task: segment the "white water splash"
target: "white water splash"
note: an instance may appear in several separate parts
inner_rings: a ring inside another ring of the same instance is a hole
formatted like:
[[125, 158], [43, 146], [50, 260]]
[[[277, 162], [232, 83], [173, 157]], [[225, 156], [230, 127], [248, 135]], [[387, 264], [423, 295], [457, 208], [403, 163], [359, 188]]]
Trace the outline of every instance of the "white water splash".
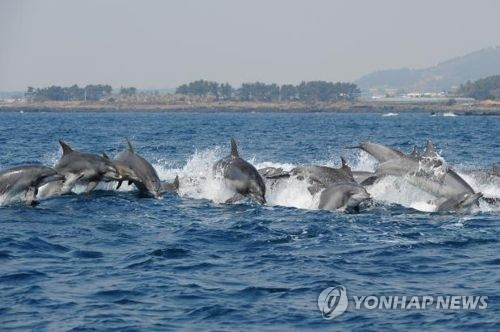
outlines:
[[[194, 152], [183, 166], [177, 166], [167, 159], [148, 156], [162, 181], [171, 182], [178, 175], [180, 181], [179, 196], [195, 199], [205, 199], [218, 203], [222, 203], [233, 196], [234, 192], [228, 188], [220, 177], [214, 177], [212, 169], [214, 163], [226, 154], [226, 149], [216, 148]], [[429, 212], [436, 211], [436, 198], [430, 194], [412, 185], [402, 178], [389, 176], [366, 188], [374, 200], [383, 204], [396, 204], [422, 211]], [[269, 206], [285, 206], [313, 210], [318, 208], [320, 194], [311, 195], [307, 188], [308, 184], [293, 177], [282, 179], [274, 184], [270, 181], [266, 181], [267, 188], [266, 197]], [[500, 198], [500, 179], [496, 182], [480, 176], [463, 172], [458, 172], [476, 191], [481, 192], [487, 197], [495, 197]], [[349, 165], [354, 171], [375, 171], [377, 164], [376, 160], [366, 153], [361, 151], [350, 156]], [[257, 157], [248, 159], [258, 169], [266, 167], [276, 167], [288, 171], [299, 165], [272, 161], [262, 161], [256, 162]], [[328, 160], [318, 163], [332, 167], [340, 167], [340, 156], [331, 156]], [[46, 164], [55, 165], [59, 157], [59, 152], [46, 154], [43, 160]], [[116, 190], [116, 182], [100, 183], [97, 189], [104, 190]], [[483, 211], [500, 210], [500, 207], [493, 207], [486, 203], [481, 203], [479, 210]], [[124, 182], [118, 190], [123, 191], [136, 191], [135, 186]], [[86, 187], [82, 185], [77, 185], [72, 191], [76, 193], [83, 193]], [[0, 205], [12, 202], [12, 198], [0, 197]], [[22, 201], [22, 195], [14, 199]]]

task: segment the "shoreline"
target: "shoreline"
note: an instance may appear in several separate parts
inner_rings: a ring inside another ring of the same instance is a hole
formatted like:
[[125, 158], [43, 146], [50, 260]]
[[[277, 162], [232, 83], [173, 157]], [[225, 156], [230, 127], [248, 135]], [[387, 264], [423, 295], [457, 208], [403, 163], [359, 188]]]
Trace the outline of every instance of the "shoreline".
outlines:
[[65, 102], [48, 101], [46, 102], [0, 102], [0, 112], [13, 112], [17, 111], [32, 112], [325, 112], [340, 113], [344, 112], [377, 113], [409, 113], [422, 112], [449, 113], [483, 115], [500, 115], [500, 103], [491, 101], [449, 105], [443, 103], [425, 102], [390, 102], [380, 101], [330, 102], [303, 103], [295, 102], [243, 102], [229, 101], [185, 103], [160, 103], [106, 102], [77, 102], [73, 101]]

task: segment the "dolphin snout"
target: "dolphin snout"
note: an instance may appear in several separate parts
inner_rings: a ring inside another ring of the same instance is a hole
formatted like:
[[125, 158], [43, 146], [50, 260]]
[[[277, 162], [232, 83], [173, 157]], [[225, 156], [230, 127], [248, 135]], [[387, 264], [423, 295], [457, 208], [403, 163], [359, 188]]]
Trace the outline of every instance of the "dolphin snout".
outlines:
[[265, 197], [263, 196], [256, 195], [252, 195], [253, 198], [258, 202], [263, 205], [267, 203]]
[[113, 180], [122, 180], [124, 177], [120, 171], [119, 168], [114, 165], [109, 165], [105, 174], [105, 177], [109, 178]]
[[59, 173], [58, 173], [51, 175], [43, 178], [43, 179], [40, 184], [42, 185], [48, 183], [60, 181], [65, 182], [66, 178], [65, 176]]
[[61, 181], [65, 182], [66, 181], [66, 177], [64, 175], [57, 173], [59, 174], [57, 174], [53, 176], [55, 182], [56, 181]]

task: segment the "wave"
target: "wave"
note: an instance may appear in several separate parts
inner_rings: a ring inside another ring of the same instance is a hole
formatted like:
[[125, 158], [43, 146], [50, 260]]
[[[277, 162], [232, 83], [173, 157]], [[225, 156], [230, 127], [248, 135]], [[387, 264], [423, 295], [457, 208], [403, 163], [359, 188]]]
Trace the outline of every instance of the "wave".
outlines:
[[446, 112], [448, 113], [444, 113], [443, 116], [446, 117], [456, 117], [457, 115], [452, 112]]
[[398, 116], [399, 114], [400, 113], [396, 113], [388, 112], [390, 113], [386, 113], [381, 116], [386, 117]]
[[[226, 149], [218, 147], [194, 152], [183, 166], [177, 167], [165, 159], [152, 156], [146, 156], [152, 163], [162, 181], [171, 181], [178, 175], [181, 184], [178, 193], [182, 197], [193, 199], [205, 199], [217, 203], [223, 203], [235, 193], [227, 187], [221, 177], [213, 176], [212, 165], [227, 153]], [[366, 188], [376, 203], [386, 206], [394, 204], [424, 212], [434, 212], [437, 207], [434, 196], [414, 186], [401, 177], [387, 176]], [[280, 206], [311, 210], [318, 209], [320, 193], [311, 195], [307, 189], [307, 183], [294, 177], [290, 177], [274, 184], [267, 183], [266, 199], [268, 206]], [[500, 178], [497, 183], [479, 173], [469, 173], [458, 170], [459, 175], [463, 177], [472, 187], [476, 191], [481, 192], [488, 197], [500, 198]], [[374, 172], [378, 163], [367, 153], [361, 151], [350, 156], [349, 164], [353, 170]], [[274, 161], [256, 161], [255, 157], [249, 160], [257, 169], [267, 167], [278, 167], [288, 171], [299, 165]], [[116, 190], [123, 192], [134, 191], [136, 186], [125, 183], [117, 190], [115, 181], [108, 183], [100, 183], [97, 188], [101, 190]], [[333, 156], [329, 159], [317, 163], [332, 167], [340, 167], [340, 156]], [[500, 211], [499, 207], [482, 203], [473, 211]], [[46, 161], [51, 164], [55, 164], [58, 159], [58, 154], [51, 154], [46, 157]], [[78, 194], [85, 192], [85, 187], [78, 184], [72, 191]]]
[[[161, 179], [169, 182], [178, 174], [181, 184], [178, 194], [183, 197], [198, 199], [207, 199], [217, 203], [222, 203], [232, 196], [233, 192], [227, 189], [222, 179], [212, 177], [212, 165], [225, 154], [218, 148], [213, 150], [197, 151], [189, 159], [183, 168], [169, 168], [163, 164], [153, 163]], [[434, 196], [416, 187], [400, 177], [388, 176], [366, 188], [375, 201], [384, 205], [396, 204], [409, 208], [425, 212], [434, 212], [437, 207]], [[271, 185], [267, 182], [266, 197], [269, 206], [281, 206], [312, 210], [318, 209], [320, 192], [312, 196], [307, 189], [307, 182], [291, 177]], [[482, 192], [488, 197], [500, 197], [500, 186], [480, 176], [458, 172], [476, 191]], [[374, 171], [377, 165], [376, 161], [366, 153], [362, 151], [351, 157], [350, 164], [352, 169], [358, 171]], [[249, 160], [257, 169], [267, 167], [279, 167], [286, 171], [300, 165], [289, 163], [282, 163], [274, 161], [262, 161], [256, 162], [255, 158]], [[335, 156], [328, 160], [321, 163], [327, 166], [339, 167], [340, 156]], [[500, 209], [481, 202], [478, 211], [495, 211]]]

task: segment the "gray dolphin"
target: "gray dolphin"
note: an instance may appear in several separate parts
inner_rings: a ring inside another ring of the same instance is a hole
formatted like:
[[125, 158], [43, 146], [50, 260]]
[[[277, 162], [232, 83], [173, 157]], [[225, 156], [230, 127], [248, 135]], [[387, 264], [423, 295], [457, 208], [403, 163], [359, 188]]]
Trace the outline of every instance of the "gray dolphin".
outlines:
[[391, 147], [378, 143], [368, 142], [359, 144], [358, 146], [347, 147], [350, 149], [354, 149], [359, 148], [373, 156], [375, 159], [381, 163], [392, 159], [396, 159], [405, 155], [404, 153]]
[[356, 183], [350, 168], [343, 157], [341, 157], [342, 165], [340, 168], [335, 168], [324, 166], [312, 165], [300, 166], [296, 167], [290, 171], [290, 175], [297, 176], [298, 180], [305, 179], [311, 186], [307, 187], [311, 194], [315, 194], [323, 188], [327, 188], [334, 184], [343, 183]]
[[339, 168], [334, 168], [326, 166], [316, 165], [309, 165], [297, 166], [289, 171], [285, 171], [281, 168], [267, 167], [259, 170], [260, 174], [267, 179], [273, 180], [273, 185], [278, 179], [294, 176], [299, 180], [307, 181], [310, 185], [308, 188], [309, 192], [313, 195], [322, 190], [334, 184], [356, 182], [352, 172], [345, 159], [341, 156], [342, 166]]
[[[378, 178], [375, 172], [361, 171], [355, 171], [349, 170], [344, 166], [343, 168], [337, 169], [325, 166], [310, 165], [308, 166], [300, 166], [295, 168], [290, 171], [285, 171], [281, 168], [271, 167], [266, 167], [258, 170], [261, 175], [266, 179], [273, 180], [272, 183], [276, 182], [277, 179], [290, 177], [294, 174], [299, 174], [299, 179], [305, 177], [309, 174], [311, 174], [313, 178], [310, 182], [321, 183], [321, 187], [327, 187], [333, 183], [345, 181], [350, 182], [354, 179], [355, 182], [361, 185], [365, 186], [373, 184]], [[316, 193], [318, 188], [312, 187], [309, 189], [312, 194]], [[344, 159], [342, 165], [346, 165]]]
[[470, 207], [475, 204], [478, 205], [479, 199], [483, 197], [483, 193], [461, 193], [456, 195], [445, 200], [439, 204], [436, 210], [438, 212], [459, 212], [464, 210]]
[[[316, 165], [297, 166], [288, 172], [284, 171], [280, 168], [275, 168], [269, 167], [258, 170], [265, 177], [271, 181], [271, 186], [281, 179], [293, 176], [299, 180], [306, 181], [309, 185], [308, 190], [312, 196], [321, 191], [320, 198], [319, 208], [326, 210], [335, 210], [343, 208], [349, 209], [354, 209], [358, 207], [360, 203], [370, 198], [370, 196], [366, 190], [356, 182], [355, 178], [358, 174], [354, 175], [347, 163], [345, 159], [341, 156], [342, 166], [338, 168]], [[373, 173], [363, 172], [368, 174], [359, 175], [360, 177], [369, 178], [374, 177]]]
[[404, 177], [407, 181], [420, 188], [438, 197], [443, 197], [452, 198], [461, 193], [474, 193], [473, 188], [451, 168], [445, 168], [442, 174], [434, 174], [433, 171], [437, 164], [431, 164], [431, 168], [425, 170], [422, 166], [424, 162], [421, 160], [416, 160], [411, 157], [404, 156], [397, 159], [393, 159], [380, 164], [375, 172], [378, 178], [389, 175]]
[[26, 204], [31, 204], [35, 201], [40, 187], [46, 184], [58, 181], [64, 181], [65, 177], [57, 172], [55, 169], [41, 165], [22, 165], [0, 171], [0, 195], [4, 195], [10, 198], [24, 192]]
[[86, 184], [86, 192], [89, 193], [95, 188], [100, 181], [112, 181], [122, 179], [115, 165], [108, 159], [96, 154], [75, 151], [67, 144], [60, 140], [59, 142], [62, 148], [63, 155], [55, 167], [58, 172], [66, 177], [66, 182], [53, 183], [44, 190], [44, 195], [64, 194], [69, 192], [78, 182]]
[[231, 151], [230, 155], [216, 162], [213, 167], [214, 173], [222, 175], [225, 181], [231, 189], [236, 191], [236, 194], [231, 198], [227, 200], [228, 203], [235, 202], [246, 196], [250, 197], [262, 204], [266, 203], [265, 195], [266, 191], [266, 186], [261, 176], [255, 167], [240, 157], [235, 140], [231, 138]]
[[161, 197], [162, 188], [162, 184], [156, 171], [152, 165], [140, 155], [135, 152], [131, 142], [127, 140], [128, 147], [116, 156], [113, 161], [123, 178], [119, 182], [117, 188], [121, 186], [122, 181], [128, 181], [136, 186], [142, 194], [148, 194], [156, 198]]
[[[409, 155], [401, 154], [389, 147], [376, 143], [360, 144], [359, 148], [369, 153], [380, 162], [375, 173], [378, 178], [388, 175], [403, 177], [409, 182], [425, 191], [429, 192], [439, 198], [443, 198], [450, 201], [442, 205], [441, 210], [456, 203], [462, 206], [471, 206], [468, 202], [473, 195], [476, 194], [471, 186], [451, 168], [443, 166], [442, 161], [431, 141], [429, 139], [426, 144], [426, 148], [422, 156], [418, 156], [418, 150], [416, 149]], [[468, 199], [459, 199], [465, 195]], [[483, 195], [478, 193], [478, 199]]]
[[370, 196], [366, 189], [360, 185], [350, 182], [352, 183], [341, 183], [332, 185], [323, 191], [320, 196], [319, 209], [326, 210], [337, 210], [343, 208], [348, 210], [355, 209], [364, 201], [370, 199]]

